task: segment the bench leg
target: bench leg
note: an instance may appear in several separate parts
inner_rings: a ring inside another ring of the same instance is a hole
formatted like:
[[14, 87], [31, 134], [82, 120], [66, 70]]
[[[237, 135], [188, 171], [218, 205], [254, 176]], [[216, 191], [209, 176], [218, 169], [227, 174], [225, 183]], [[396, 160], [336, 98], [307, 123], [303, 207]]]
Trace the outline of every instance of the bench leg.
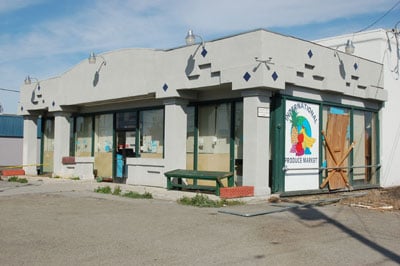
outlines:
[[167, 177], [167, 188], [168, 190], [172, 189], [172, 187], [171, 178], [169, 177]]
[[228, 178], [228, 187], [233, 187], [234, 185], [234, 176], [233, 175], [229, 177]]
[[219, 196], [220, 196], [220, 185], [217, 179], [216, 186], [216, 195]]

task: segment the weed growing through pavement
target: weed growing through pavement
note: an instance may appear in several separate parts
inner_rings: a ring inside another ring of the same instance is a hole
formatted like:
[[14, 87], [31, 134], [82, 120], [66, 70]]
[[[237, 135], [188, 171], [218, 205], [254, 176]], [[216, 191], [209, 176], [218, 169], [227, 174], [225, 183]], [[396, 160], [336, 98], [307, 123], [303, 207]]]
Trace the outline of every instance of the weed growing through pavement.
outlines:
[[20, 178], [16, 176], [13, 176], [9, 178], [8, 181], [9, 182], [13, 182], [24, 183], [28, 183], [28, 180], [25, 178]]
[[122, 190], [121, 189], [119, 186], [116, 186], [114, 189], [113, 193], [111, 194], [116, 195], [120, 196], [118, 195], [120, 195]]
[[217, 208], [225, 206], [242, 205], [244, 204], [244, 202], [235, 200], [229, 201], [224, 199], [220, 200], [213, 200], [208, 197], [208, 196], [201, 194], [196, 194], [196, 196], [191, 198], [186, 196], [185, 196], [181, 198], [177, 201], [179, 204], [192, 206], [199, 207], [212, 207]]

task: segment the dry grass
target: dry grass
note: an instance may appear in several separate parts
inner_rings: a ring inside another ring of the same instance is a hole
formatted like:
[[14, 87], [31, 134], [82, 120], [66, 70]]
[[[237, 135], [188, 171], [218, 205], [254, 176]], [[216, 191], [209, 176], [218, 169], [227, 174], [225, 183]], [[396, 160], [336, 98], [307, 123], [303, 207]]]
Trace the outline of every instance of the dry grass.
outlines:
[[365, 190], [366, 194], [364, 196], [351, 198], [353, 197], [346, 198], [340, 201], [343, 204], [348, 204], [354, 206], [363, 207], [373, 209], [378, 209], [382, 210], [387, 209], [391, 210], [400, 211], [400, 187], [392, 187], [394, 188], [382, 189], [377, 189]]
[[391, 188], [383, 189], [372, 189], [357, 191], [347, 192], [343, 192], [324, 194], [305, 196], [290, 197], [284, 198], [272, 197], [268, 200], [272, 203], [281, 202], [289, 202], [302, 204], [314, 201], [337, 198], [340, 199], [340, 204], [363, 208], [379, 210], [400, 211], [400, 186]]

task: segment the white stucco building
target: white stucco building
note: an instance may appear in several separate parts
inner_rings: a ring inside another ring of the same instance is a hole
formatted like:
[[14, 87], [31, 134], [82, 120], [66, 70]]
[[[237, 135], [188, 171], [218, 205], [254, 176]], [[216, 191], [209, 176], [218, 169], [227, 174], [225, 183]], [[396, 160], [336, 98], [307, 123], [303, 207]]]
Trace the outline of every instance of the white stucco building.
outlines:
[[[165, 172], [177, 168], [234, 172], [236, 185], [254, 186], [256, 195], [267, 195], [272, 192], [317, 191], [331, 170], [340, 166], [340, 176], [347, 178], [353, 188], [393, 184], [388, 177], [392, 171], [381, 163], [387, 155], [386, 142], [382, 140], [388, 96], [387, 81], [381, 60], [365, 59], [314, 43], [262, 30], [248, 32], [199, 44], [164, 50], [140, 49], [124, 49], [98, 55], [96, 62], [85, 60], [59, 76], [22, 86], [19, 113], [24, 116], [24, 165], [37, 161], [36, 133], [38, 116], [42, 117], [43, 133], [41, 155], [42, 171], [62, 176], [77, 175], [84, 179], [96, 176], [120, 178], [125, 183], [166, 187]], [[337, 160], [338, 165], [332, 165], [332, 157], [327, 150], [325, 140], [329, 140]], [[28, 166], [24, 171], [35, 175], [36, 169]], [[352, 141], [355, 146], [349, 153], [345, 154]], [[346, 118], [341, 122], [333, 122], [337, 118]], [[327, 138], [322, 138], [321, 131], [326, 132]]]
[[354, 44], [354, 55], [362, 57], [382, 64], [382, 69], [380, 73], [383, 80], [385, 90], [387, 91], [388, 99], [382, 106], [380, 114], [380, 159], [382, 167], [380, 177], [380, 183], [382, 187], [400, 186], [400, 179], [398, 173], [400, 173], [400, 141], [400, 105], [398, 101], [400, 98], [400, 71], [399, 66], [400, 60], [399, 33], [397, 29], [391, 29], [387, 30], [381, 29], [328, 38], [317, 42], [320, 44], [334, 48], [344, 50], [343, 44], [348, 40], [352, 40]]

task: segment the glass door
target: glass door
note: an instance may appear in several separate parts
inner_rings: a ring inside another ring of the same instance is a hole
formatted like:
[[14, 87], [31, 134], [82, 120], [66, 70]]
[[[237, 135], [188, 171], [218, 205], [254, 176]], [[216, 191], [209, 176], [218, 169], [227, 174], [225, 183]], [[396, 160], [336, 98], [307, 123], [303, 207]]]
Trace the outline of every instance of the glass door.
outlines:
[[128, 176], [127, 167], [127, 158], [134, 157], [138, 157], [139, 155], [136, 149], [139, 145], [138, 137], [137, 136], [138, 132], [136, 129], [138, 125], [138, 121], [137, 119], [138, 115], [136, 111], [130, 111], [124, 112], [116, 113], [116, 151], [114, 159], [115, 166], [114, 177], [114, 181], [120, 183], [125, 183]]
[[126, 163], [126, 159], [132, 157], [136, 157], [136, 133], [135, 129], [130, 131], [116, 131], [116, 138], [117, 148], [115, 160], [116, 165], [115, 169], [115, 173], [116, 181], [124, 182], [127, 178]]

